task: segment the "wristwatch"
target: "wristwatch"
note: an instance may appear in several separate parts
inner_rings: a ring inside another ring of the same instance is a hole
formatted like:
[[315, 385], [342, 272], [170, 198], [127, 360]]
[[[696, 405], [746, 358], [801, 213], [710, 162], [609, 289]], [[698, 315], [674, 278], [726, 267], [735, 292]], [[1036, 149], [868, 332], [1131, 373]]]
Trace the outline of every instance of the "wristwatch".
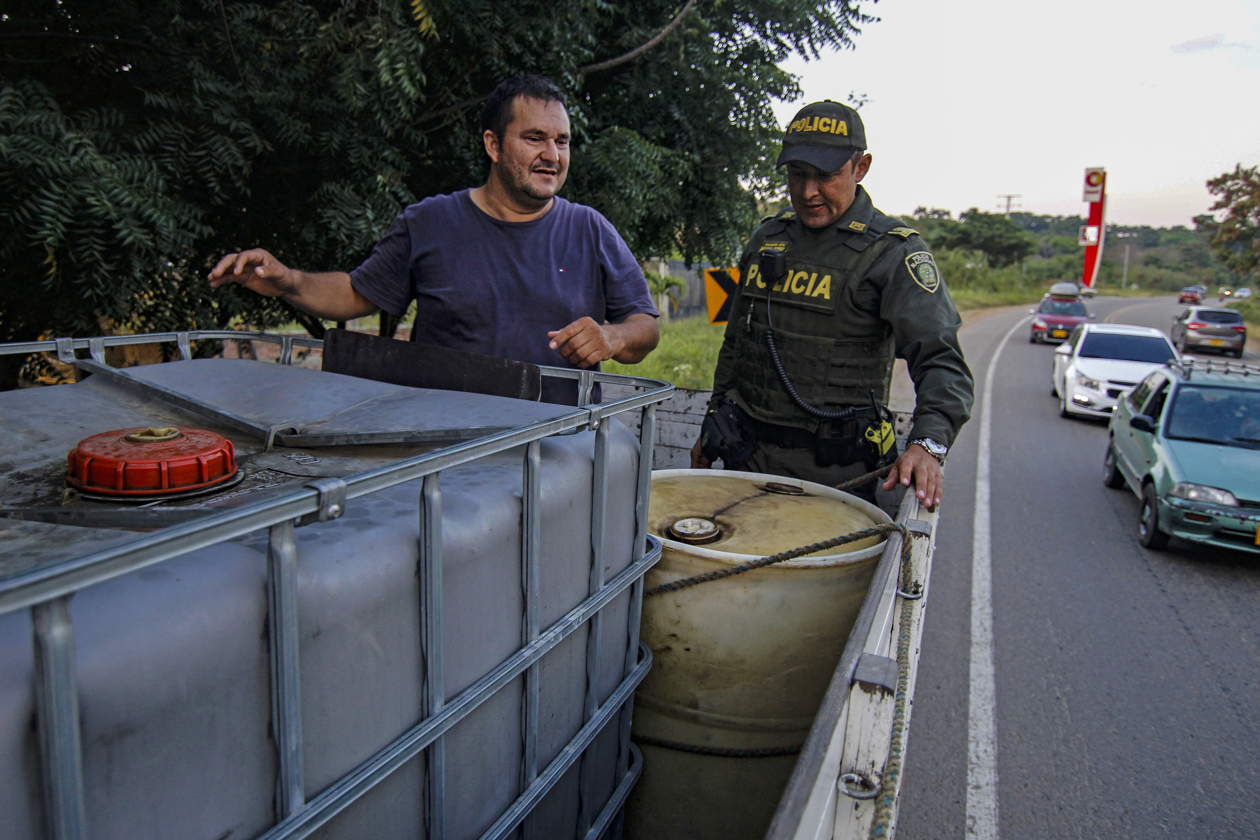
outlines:
[[943, 465], [948, 451], [948, 447], [930, 438], [923, 437], [911, 440], [908, 445], [918, 445], [934, 457]]

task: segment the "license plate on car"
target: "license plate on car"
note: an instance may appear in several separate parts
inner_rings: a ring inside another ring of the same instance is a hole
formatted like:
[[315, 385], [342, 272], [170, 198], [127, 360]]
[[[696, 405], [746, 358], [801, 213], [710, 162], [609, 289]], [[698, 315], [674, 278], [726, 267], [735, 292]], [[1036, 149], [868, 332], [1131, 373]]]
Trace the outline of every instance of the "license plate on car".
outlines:
[[1258, 524], [1255, 539], [1255, 544], [1260, 547], [1260, 524]]
[[1223, 340], [1219, 339], [1210, 339], [1210, 346], [1218, 347], [1223, 345]]
[[1055, 338], [1066, 338], [1067, 334], [1065, 330], [1051, 330], [1051, 336]]

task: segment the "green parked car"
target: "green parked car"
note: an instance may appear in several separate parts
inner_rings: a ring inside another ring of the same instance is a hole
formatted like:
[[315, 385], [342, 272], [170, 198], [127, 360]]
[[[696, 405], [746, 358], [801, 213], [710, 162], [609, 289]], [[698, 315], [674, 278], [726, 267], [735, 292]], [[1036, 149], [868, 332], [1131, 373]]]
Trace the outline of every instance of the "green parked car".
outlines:
[[1143, 547], [1162, 549], [1172, 536], [1195, 542], [1260, 553], [1260, 366], [1189, 359], [1158, 369], [1122, 395], [1109, 423], [1109, 441], [1102, 475], [1107, 486], [1118, 490], [1127, 484], [1142, 501], [1137, 534]]

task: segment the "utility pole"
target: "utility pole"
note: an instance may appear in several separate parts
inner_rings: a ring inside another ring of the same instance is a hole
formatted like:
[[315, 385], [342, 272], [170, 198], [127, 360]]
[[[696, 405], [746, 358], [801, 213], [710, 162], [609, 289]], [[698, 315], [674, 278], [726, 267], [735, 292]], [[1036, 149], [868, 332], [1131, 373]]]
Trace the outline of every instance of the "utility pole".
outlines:
[[1122, 288], [1127, 288], [1127, 276], [1129, 265], [1130, 249], [1130, 245], [1126, 244], [1125, 249], [1125, 254], [1122, 279]]
[[1012, 209], [1014, 199], [1021, 198], [1023, 194], [999, 194], [997, 198], [1005, 202], [1004, 215], [1008, 220]]

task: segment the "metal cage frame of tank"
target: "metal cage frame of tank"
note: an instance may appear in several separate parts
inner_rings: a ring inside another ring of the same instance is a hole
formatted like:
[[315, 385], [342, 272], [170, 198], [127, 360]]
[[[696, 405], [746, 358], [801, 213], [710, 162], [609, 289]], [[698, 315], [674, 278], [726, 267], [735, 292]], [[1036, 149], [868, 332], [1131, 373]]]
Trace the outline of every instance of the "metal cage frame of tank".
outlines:
[[[30, 608], [34, 630], [36, 709], [47, 834], [56, 840], [82, 840], [85, 836], [84, 793], [70, 598], [80, 589], [264, 528], [268, 529], [269, 613], [273, 727], [279, 759], [276, 812], [282, 817], [260, 840], [292, 840], [307, 837], [409, 761], [425, 752], [431, 769], [427, 776], [427, 837], [438, 840], [444, 836], [443, 734], [523, 673], [526, 691], [521, 794], [481, 838], [496, 840], [512, 833], [626, 704], [651, 665], [651, 654], [637, 638], [645, 572], [660, 558], [661, 544], [646, 532], [656, 405], [669, 397], [674, 385], [659, 380], [593, 371], [543, 367], [543, 376], [579, 380], [579, 403], [568, 415], [503, 431], [347, 477], [320, 479], [286, 495], [172, 526], [119, 545], [0, 580], [0, 615]], [[420, 503], [421, 649], [430, 666], [424, 689], [424, 718], [311, 800], [304, 800], [298, 646], [296, 527], [339, 517], [346, 501], [416, 479], [423, 479]], [[526, 591], [522, 644], [512, 655], [447, 703], [442, 686], [441, 471], [523, 445], [521, 568]], [[589, 429], [595, 431], [592, 514], [592, 561], [588, 597], [547, 629], [539, 626], [541, 439]], [[598, 674], [588, 680], [583, 726], [546, 768], [538, 768], [539, 660], [568, 636], [589, 621], [588, 668], [599, 669], [599, 658], [589, 653], [600, 648], [604, 607], [628, 588], [630, 599], [626, 676], [602, 706], [597, 697]], [[611, 416], [642, 408], [635, 516], [636, 530], [631, 564], [610, 580], [603, 580]], [[104, 361], [106, 347], [174, 342], [181, 359], [192, 359], [192, 340], [251, 340], [280, 344], [279, 363], [291, 365], [294, 347], [321, 348], [322, 340], [249, 331], [210, 330], [55, 340], [0, 345], [0, 355], [55, 352], [60, 360], [91, 372], [127, 378]], [[585, 837], [594, 840], [606, 830], [640, 774], [641, 757], [630, 741], [629, 714], [622, 714], [618, 739], [618, 782], [609, 801], [587, 827]], [[647, 390], [603, 404], [588, 403], [595, 383], [629, 385]], [[186, 399], [176, 406], [227, 421], [223, 412]], [[274, 438], [276, 430], [228, 422], [242, 432]], [[88, 350], [90, 359], [77, 359], [77, 350]], [[583, 772], [579, 784], [585, 790], [590, 778]]]

